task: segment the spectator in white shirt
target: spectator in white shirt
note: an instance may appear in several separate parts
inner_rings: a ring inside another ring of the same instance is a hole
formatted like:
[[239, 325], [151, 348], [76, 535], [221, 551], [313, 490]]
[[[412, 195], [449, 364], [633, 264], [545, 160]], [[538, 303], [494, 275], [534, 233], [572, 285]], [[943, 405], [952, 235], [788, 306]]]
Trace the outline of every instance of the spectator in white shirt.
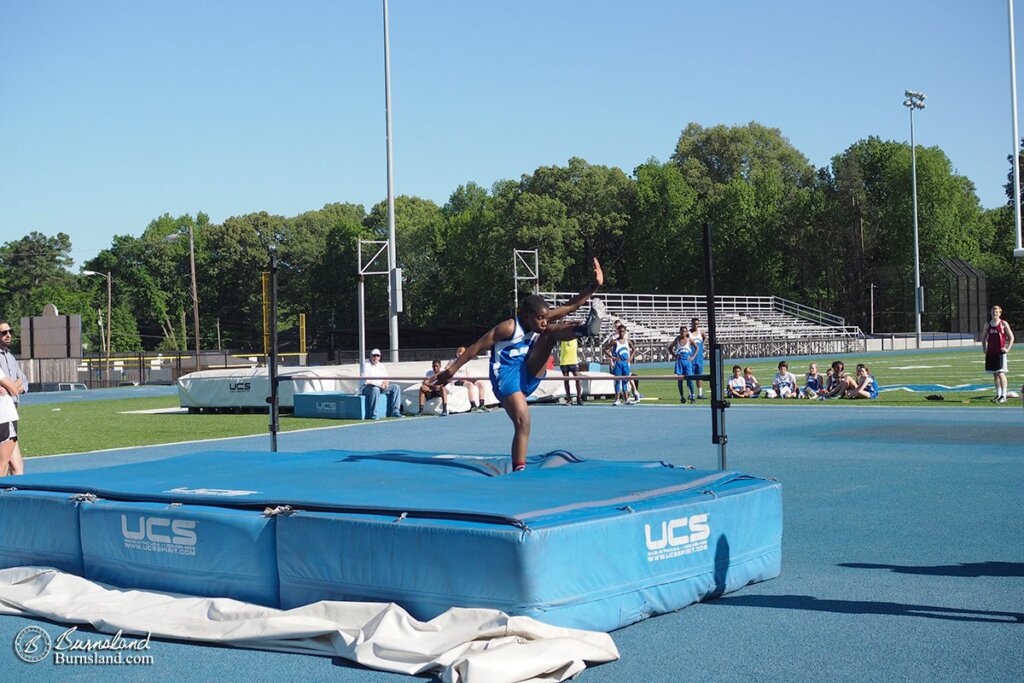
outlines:
[[400, 406], [401, 392], [398, 386], [390, 384], [385, 366], [380, 362], [381, 354], [379, 349], [375, 348], [370, 351], [370, 365], [366, 366], [364, 372], [365, 381], [360, 393], [366, 397], [366, 409], [371, 419], [376, 419], [376, 410], [377, 400], [384, 394], [387, 401], [387, 415], [391, 417], [401, 417]]

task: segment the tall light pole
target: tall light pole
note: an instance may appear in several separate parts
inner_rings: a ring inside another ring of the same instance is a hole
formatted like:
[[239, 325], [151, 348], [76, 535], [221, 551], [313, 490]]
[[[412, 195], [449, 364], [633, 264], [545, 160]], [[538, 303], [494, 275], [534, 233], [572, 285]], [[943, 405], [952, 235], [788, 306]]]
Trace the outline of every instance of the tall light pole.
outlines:
[[915, 320], [915, 328], [916, 348], [920, 348], [922, 332], [921, 317], [924, 306], [923, 290], [921, 286], [920, 279], [919, 238], [916, 169], [916, 150], [914, 124], [914, 109], [925, 109], [926, 95], [920, 92], [907, 90], [905, 94], [906, 98], [903, 104], [909, 109], [911, 129], [913, 215], [914, 280]]
[[1013, 0], [1008, 0], [1009, 28], [1009, 42], [1011, 89], [1012, 126], [1013, 146], [1013, 162], [1012, 166], [1014, 191], [1014, 213], [1015, 235], [1016, 244], [1013, 253], [1014, 257], [1024, 257], [1024, 244], [1022, 244], [1021, 197], [1019, 167], [1019, 152], [1020, 146], [1018, 128], [1018, 112], [1016, 80], [1015, 40]]
[[385, 92], [386, 128], [386, 160], [388, 223], [389, 317], [390, 357], [391, 362], [398, 362], [398, 313], [402, 312], [401, 269], [397, 269], [395, 215], [393, 183], [391, 102], [390, 75], [390, 51], [388, 5], [387, 0], [382, 0], [383, 6], [384, 41]]
[[[112, 332], [111, 328], [112, 310], [112, 279], [110, 270], [106, 273], [88, 270], [83, 270], [82, 274], [88, 276], [102, 276], [106, 278], [107, 282], [107, 317], [105, 346], [106, 368], [107, 379], [109, 383], [110, 375], [111, 339]], [[104, 341], [101, 337], [101, 345]]]
[[[195, 370], [200, 371], [200, 340], [199, 317], [199, 304], [197, 288], [197, 280], [195, 258], [194, 230], [191, 223], [188, 228], [191, 282], [191, 294], [193, 303], [195, 350]], [[179, 239], [180, 233], [176, 233], [163, 238], [167, 241], [173, 242]]]

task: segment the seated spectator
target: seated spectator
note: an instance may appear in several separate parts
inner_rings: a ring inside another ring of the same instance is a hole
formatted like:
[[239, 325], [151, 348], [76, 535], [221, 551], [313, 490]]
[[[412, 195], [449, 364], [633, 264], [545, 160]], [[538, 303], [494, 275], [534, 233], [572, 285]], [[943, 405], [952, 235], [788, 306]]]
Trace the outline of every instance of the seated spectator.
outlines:
[[749, 393], [748, 397], [753, 398], [759, 397], [763, 389], [754, 375], [752, 368], [748, 366], [743, 370], [745, 383]]
[[796, 377], [789, 371], [789, 367], [787, 361], [781, 361], [778, 365], [778, 371], [773, 380], [772, 388], [765, 392], [767, 398], [798, 398], [799, 395]]
[[734, 365], [732, 369], [732, 377], [727, 381], [726, 391], [728, 398], [745, 398], [750, 397], [751, 392], [747, 385], [745, 378], [742, 375], [742, 368], [738, 365]]
[[832, 363], [830, 370], [830, 375], [825, 394], [818, 397], [821, 398], [839, 398], [844, 394], [848, 387], [847, 382], [848, 378], [845, 372], [845, 366], [843, 362], [837, 360]]
[[856, 378], [848, 378], [847, 385], [848, 385], [843, 398], [852, 399], [877, 399], [878, 395], [877, 381], [870, 374], [868, 366], [859, 363], [856, 368]]
[[368, 414], [372, 419], [376, 419], [376, 404], [382, 393], [386, 396], [387, 404], [387, 415], [391, 417], [401, 417], [400, 406], [401, 392], [398, 386], [390, 384], [385, 366], [380, 362], [381, 354], [379, 349], [373, 348], [370, 353], [370, 365], [366, 366], [364, 372], [365, 382], [360, 391], [366, 398], [366, 409]]
[[[453, 384], [456, 386], [464, 386], [467, 390], [470, 406], [470, 412], [482, 411], [489, 413], [491, 409], [487, 407], [485, 403], [486, 391], [484, 381], [480, 379], [470, 381], [467, 367], [462, 365], [454, 375]], [[455, 357], [448, 362], [445, 369], [450, 368], [466, 349], [460, 345], [456, 351]]]
[[446, 385], [435, 385], [429, 381], [441, 371], [441, 361], [435, 358], [432, 362], [432, 369], [426, 373], [425, 378], [420, 387], [419, 394], [419, 414], [423, 414], [426, 399], [441, 398], [442, 402], [442, 409], [441, 416], [448, 416], [448, 391]]
[[818, 398], [819, 394], [824, 393], [827, 389], [826, 382], [826, 378], [819, 373], [817, 363], [810, 363], [808, 372], [805, 378], [805, 385], [802, 395], [803, 398], [813, 400]]

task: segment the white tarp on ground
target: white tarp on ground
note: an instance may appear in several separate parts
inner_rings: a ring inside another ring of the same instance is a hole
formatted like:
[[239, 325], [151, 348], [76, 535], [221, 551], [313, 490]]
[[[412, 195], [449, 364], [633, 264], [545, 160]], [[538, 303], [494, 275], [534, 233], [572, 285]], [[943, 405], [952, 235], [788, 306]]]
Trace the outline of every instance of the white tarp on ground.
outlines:
[[344, 658], [375, 669], [408, 674], [433, 673], [446, 682], [563, 681], [584, 670], [587, 664], [618, 660], [619, 654], [609, 634], [550, 626], [526, 617], [511, 617], [497, 610], [454, 608], [428, 622], [416, 621], [397, 605], [381, 603], [349, 603], [325, 601], [290, 610], [279, 610], [223, 598], [204, 598], [172, 594], [113, 588], [50, 568], [20, 567], [0, 570], [0, 614], [20, 614], [73, 624], [88, 623], [101, 632], [143, 636], [206, 642], [247, 648]]

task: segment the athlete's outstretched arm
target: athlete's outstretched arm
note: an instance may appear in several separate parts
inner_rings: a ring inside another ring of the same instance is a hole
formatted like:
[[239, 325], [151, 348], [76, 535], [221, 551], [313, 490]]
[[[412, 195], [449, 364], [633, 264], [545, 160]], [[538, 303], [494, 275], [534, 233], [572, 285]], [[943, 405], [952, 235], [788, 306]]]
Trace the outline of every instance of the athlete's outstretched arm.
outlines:
[[549, 320], [553, 321], [563, 318], [576, 310], [591, 298], [591, 297], [604, 282], [603, 272], [596, 256], [593, 260], [594, 280], [582, 291], [566, 303], [551, 310], [549, 314]]
[[492, 348], [499, 341], [503, 341], [511, 338], [515, 329], [515, 319], [509, 319], [500, 323], [491, 329], [470, 346], [466, 348], [464, 352], [447, 367], [440, 371], [432, 380], [432, 384], [444, 384], [450, 381], [458, 370], [464, 365], [485, 350]]

